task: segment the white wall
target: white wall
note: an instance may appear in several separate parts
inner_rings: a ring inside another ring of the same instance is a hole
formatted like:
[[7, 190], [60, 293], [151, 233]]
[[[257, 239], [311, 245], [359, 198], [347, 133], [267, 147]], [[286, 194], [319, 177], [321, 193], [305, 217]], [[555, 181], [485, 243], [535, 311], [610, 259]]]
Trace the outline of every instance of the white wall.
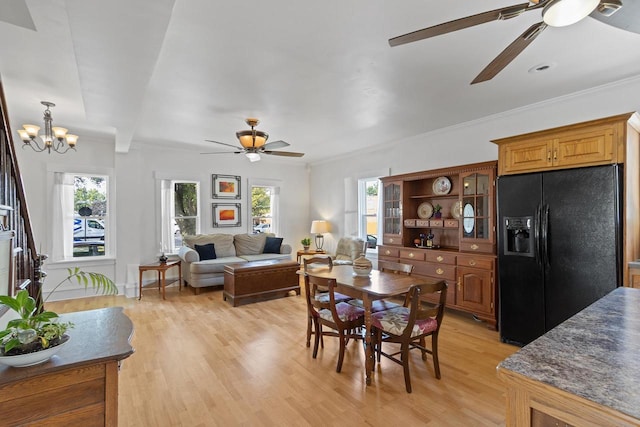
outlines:
[[594, 90], [563, 97], [493, 116], [399, 141], [373, 146], [368, 150], [328, 160], [311, 165], [310, 188], [310, 210], [312, 218], [321, 217], [331, 222], [333, 229], [330, 237], [325, 242], [325, 248], [333, 252], [338, 239], [345, 234], [351, 234], [348, 224], [345, 225], [344, 214], [350, 211], [350, 199], [357, 196], [357, 179], [370, 176], [370, 171], [387, 171], [392, 175], [497, 159], [498, 151], [492, 140], [640, 110], [640, 77]]

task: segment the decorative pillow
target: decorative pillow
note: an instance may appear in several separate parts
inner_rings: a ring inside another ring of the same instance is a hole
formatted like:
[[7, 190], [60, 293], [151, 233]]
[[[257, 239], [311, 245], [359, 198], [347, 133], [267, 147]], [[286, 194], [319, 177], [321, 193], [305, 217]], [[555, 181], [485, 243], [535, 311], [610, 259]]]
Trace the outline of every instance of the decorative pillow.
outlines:
[[236, 256], [236, 252], [234, 244], [234, 236], [231, 234], [208, 234], [204, 235], [197, 235], [193, 236], [187, 235], [183, 236], [183, 241], [185, 245], [195, 250], [195, 244], [202, 245], [211, 243], [215, 244], [216, 253], [217, 257], [227, 257]]
[[266, 237], [265, 247], [264, 245], [263, 253], [270, 253], [279, 254], [281, 250], [281, 246], [283, 239], [283, 238], [270, 237]]
[[198, 253], [201, 261], [206, 260], [216, 259], [216, 256], [215, 245], [212, 243], [208, 244], [202, 245], [195, 245], [195, 249]]
[[234, 237], [234, 243], [237, 255], [239, 256], [246, 255], [255, 255], [263, 253], [264, 244], [267, 236], [263, 233], [256, 234], [236, 234]]

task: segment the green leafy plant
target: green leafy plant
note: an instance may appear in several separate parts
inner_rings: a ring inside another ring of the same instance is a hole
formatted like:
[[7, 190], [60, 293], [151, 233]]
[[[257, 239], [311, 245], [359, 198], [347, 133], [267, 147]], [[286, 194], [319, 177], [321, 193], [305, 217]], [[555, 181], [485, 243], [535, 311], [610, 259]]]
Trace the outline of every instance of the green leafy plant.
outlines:
[[[0, 302], [18, 314], [19, 318], [9, 321], [5, 330], [0, 331], [0, 355], [7, 355], [23, 354], [41, 350], [63, 343], [69, 338], [64, 335], [68, 328], [72, 328], [73, 324], [69, 322], [57, 322], [58, 314], [54, 312], [42, 310], [46, 298], [39, 306], [34, 298], [30, 296], [26, 290], [20, 290], [15, 297], [7, 296], [0, 296]], [[68, 276], [50, 291], [49, 296], [59, 287], [66, 282], [76, 282], [86, 289], [90, 286], [100, 293], [114, 295], [118, 293], [117, 288], [113, 281], [106, 276], [99, 273], [85, 272], [77, 268], [68, 268]]]
[[311, 239], [307, 237], [306, 237], [301, 240], [301, 244], [304, 246], [310, 246], [311, 242]]
[[441, 205], [437, 204], [433, 206], [433, 209], [434, 213], [437, 213], [441, 211], [442, 207]]

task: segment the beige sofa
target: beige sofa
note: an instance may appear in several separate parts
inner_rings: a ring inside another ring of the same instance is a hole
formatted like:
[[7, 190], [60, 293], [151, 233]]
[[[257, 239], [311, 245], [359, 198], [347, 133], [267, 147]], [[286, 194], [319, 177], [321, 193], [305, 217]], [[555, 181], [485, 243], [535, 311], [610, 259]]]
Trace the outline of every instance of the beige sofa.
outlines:
[[[195, 293], [198, 294], [201, 287], [224, 285], [224, 265], [232, 263], [243, 263], [251, 261], [278, 259], [291, 260], [292, 247], [287, 244], [281, 244], [279, 253], [264, 253], [267, 237], [276, 237], [270, 233], [259, 233], [257, 234], [213, 234], [189, 236], [183, 236], [184, 245], [178, 253], [181, 260], [184, 283], [194, 288]], [[214, 246], [216, 259], [201, 260], [195, 245], [203, 246], [212, 243]]]

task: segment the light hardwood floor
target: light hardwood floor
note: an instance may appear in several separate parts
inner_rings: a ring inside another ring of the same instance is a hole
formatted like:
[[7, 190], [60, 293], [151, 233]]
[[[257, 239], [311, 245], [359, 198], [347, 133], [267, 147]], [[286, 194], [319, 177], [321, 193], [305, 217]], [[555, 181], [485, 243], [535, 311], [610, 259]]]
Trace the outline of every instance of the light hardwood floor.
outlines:
[[155, 288], [144, 288], [142, 300], [106, 296], [48, 303], [46, 308], [63, 313], [112, 306], [123, 306], [134, 324], [135, 330], [132, 342], [136, 352], [123, 363], [119, 378], [119, 426], [311, 426], [372, 425], [487, 426], [504, 425], [505, 401], [504, 387], [496, 377], [495, 366], [518, 348], [500, 342], [498, 333], [464, 315], [451, 311], [446, 311], [440, 335], [439, 346], [442, 380], [435, 379], [431, 359], [423, 363], [419, 351], [412, 352], [411, 370], [413, 394], [406, 394], [401, 366], [385, 359], [377, 366], [372, 385], [365, 387], [363, 349], [360, 341], [348, 344], [342, 374], [335, 373], [338, 349], [336, 340], [326, 336], [325, 347], [314, 360], [305, 344], [306, 326], [306, 309], [303, 296], [295, 296], [234, 307], [223, 301], [221, 291], [206, 291], [196, 296], [189, 287], [179, 292], [177, 286], [167, 288], [167, 300], [163, 301]]

